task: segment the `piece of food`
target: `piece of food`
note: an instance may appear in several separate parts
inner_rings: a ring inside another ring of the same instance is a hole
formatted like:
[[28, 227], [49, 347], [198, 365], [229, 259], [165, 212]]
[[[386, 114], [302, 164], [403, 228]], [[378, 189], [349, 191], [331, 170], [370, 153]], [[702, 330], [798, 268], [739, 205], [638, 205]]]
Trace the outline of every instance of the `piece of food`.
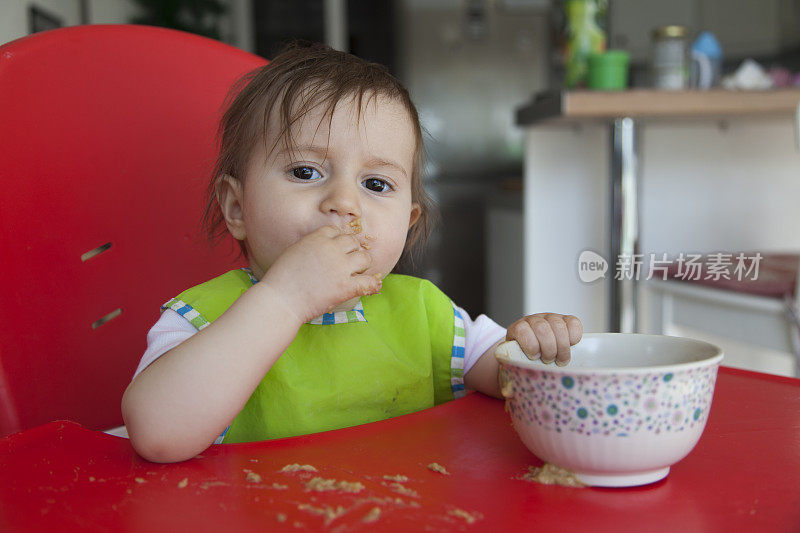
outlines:
[[483, 518], [483, 515], [477, 511], [470, 513], [464, 510], [456, 508], [456, 509], [451, 510], [446, 514], [460, 518], [464, 520], [469, 524], [472, 524], [479, 520]]
[[381, 509], [378, 507], [374, 507], [362, 518], [362, 522], [367, 523], [371, 523], [376, 522], [379, 518], [381, 514]]
[[212, 481], [208, 482], [205, 482], [200, 484], [200, 488], [204, 490], [206, 490], [211, 487], [218, 486], [229, 486], [229, 484], [225, 482], [221, 481]]
[[362, 232], [361, 218], [356, 218], [348, 223], [348, 225], [351, 229], [353, 233], [354, 234], [358, 234]]
[[329, 506], [317, 507], [304, 503], [297, 506], [298, 510], [307, 512], [324, 517], [324, 525], [327, 526], [334, 520], [346, 513], [348, 510], [340, 505], [335, 509]]
[[314, 466], [305, 464], [306, 465], [302, 465], [295, 463], [296, 464], [285, 465], [279, 472], [316, 472], [318, 471]]
[[340, 481], [333, 479], [326, 479], [319, 477], [315, 477], [306, 483], [306, 490], [321, 491], [319, 492], [330, 491], [338, 491], [352, 493], [357, 493], [364, 489], [364, 485], [359, 482], [354, 482]]
[[573, 472], [549, 463], [545, 463], [542, 467], [529, 467], [529, 471], [521, 477], [523, 480], [551, 485], [558, 485], [576, 487], [585, 487], [586, 485], [579, 480], [577, 478]]
[[399, 483], [388, 483], [384, 482], [383, 484], [388, 487], [393, 491], [400, 494], [417, 498], [419, 498], [419, 494], [415, 490], [408, 488], [403, 485]]
[[435, 472], [442, 473], [440, 474], [446, 475], [450, 475], [450, 473], [441, 465], [437, 463], [434, 462], [427, 465], [427, 468]]

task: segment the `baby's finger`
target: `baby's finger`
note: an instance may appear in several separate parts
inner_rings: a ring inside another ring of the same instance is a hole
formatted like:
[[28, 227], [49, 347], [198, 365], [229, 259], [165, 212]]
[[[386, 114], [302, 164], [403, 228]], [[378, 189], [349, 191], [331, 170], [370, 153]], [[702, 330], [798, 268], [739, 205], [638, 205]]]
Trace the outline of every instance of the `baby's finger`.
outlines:
[[343, 253], [349, 253], [354, 252], [361, 249], [361, 244], [357, 238], [352, 235], [348, 234], [340, 234], [334, 238], [334, 241]]
[[353, 281], [355, 282], [358, 289], [358, 295], [365, 296], [376, 294], [380, 292], [382, 285], [381, 279], [377, 276], [366, 274], [358, 274], [353, 276]]
[[550, 325], [556, 341], [557, 349], [555, 360], [556, 364], [560, 366], [564, 366], [570, 362], [570, 341], [568, 328], [563, 316], [556, 314], [551, 314], [545, 318]]
[[364, 274], [372, 264], [372, 258], [370, 254], [360, 249], [347, 254], [348, 262], [352, 275]]
[[527, 320], [523, 319], [512, 324], [507, 331], [506, 340], [516, 340], [527, 357], [532, 360], [539, 359], [541, 349], [537, 338]]
[[553, 362], [557, 356], [558, 348], [555, 335], [551, 325], [545, 318], [537, 317], [528, 317], [528, 319], [541, 347], [541, 361], [548, 364]]
[[328, 238], [334, 238], [337, 236], [342, 234], [341, 228], [331, 225], [326, 225], [318, 228], [312, 233], [318, 233]]
[[572, 315], [567, 315], [563, 317], [569, 332], [569, 341], [571, 346], [577, 344], [581, 340], [583, 332], [582, 322], [576, 317]]

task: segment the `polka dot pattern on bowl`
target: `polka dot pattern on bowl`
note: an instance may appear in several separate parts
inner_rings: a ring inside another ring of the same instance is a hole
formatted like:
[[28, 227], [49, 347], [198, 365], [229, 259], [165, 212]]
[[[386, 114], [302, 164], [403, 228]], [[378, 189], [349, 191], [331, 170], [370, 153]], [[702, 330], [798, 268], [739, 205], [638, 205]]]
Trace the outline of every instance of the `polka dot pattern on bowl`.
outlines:
[[562, 432], [576, 432], [587, 435], [600, 434], [622, 437], [641, 432], [656, 434], [685, 431], [698, 425], [705, 425], [717, 375], [715, 365], [674, 372], [655, 372], [619, 375], [613, 374], [594, 375], [568, 374], [519, 368], [509, 371], [503, 368], [504, 380], [510, 380], [511, 388], [507, 408], [514, 419], [538, 425], [549, 431]]

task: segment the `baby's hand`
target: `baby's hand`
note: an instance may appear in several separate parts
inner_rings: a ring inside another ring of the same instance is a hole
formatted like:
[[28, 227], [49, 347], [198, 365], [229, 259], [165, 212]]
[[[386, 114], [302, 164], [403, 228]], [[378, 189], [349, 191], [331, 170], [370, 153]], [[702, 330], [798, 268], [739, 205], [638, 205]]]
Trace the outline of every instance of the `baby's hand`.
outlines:
[[555, 360], [557, 365], [564, 366], [570, 362], [570, 347], [580, 341], [583, 331], [582, 324], [576, 316], [551, 313], [538, 313], [523, 318], [512, 324], [507, 331], [506, 340], [516, 340], [525, 354], [532, 360], [539, 358], [545, 363], [549, 364]]
[[304, 324], [352, 298], [379, 292], [382, 284], [378, 276], [365, 273], [372, 263], [372, 258], [355, 235], [343, 233], [341, 229], [334, 226], [323, 226], [307, 235], [286, 249], [270, 267], [260, 282], [268, 285], [278, 292], [286, 305]]

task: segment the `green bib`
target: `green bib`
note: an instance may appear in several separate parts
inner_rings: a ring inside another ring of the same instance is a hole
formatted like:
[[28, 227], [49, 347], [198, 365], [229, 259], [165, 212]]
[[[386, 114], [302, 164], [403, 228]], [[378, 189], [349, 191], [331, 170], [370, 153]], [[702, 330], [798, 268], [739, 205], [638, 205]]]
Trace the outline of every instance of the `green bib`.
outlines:
[[[236, 416], [224, 437], [224, 442], [243, 442], [299, 435], [347, 427], [384, 419], [421, 410], [463, 395], [463, 372], [464, 338], [463, 321], [450, 299], [427, 280], [392, 274], [383, 279], [381, 294], [362, 298], [354, 311], [327, 314], [301, 327], [295, 339], [263, 378], [240, 413]], [[245, 270], [240, 268], [185, 291], [162, 307], [176, 310], [200, 330], [223, 313], [256, 280]]]

